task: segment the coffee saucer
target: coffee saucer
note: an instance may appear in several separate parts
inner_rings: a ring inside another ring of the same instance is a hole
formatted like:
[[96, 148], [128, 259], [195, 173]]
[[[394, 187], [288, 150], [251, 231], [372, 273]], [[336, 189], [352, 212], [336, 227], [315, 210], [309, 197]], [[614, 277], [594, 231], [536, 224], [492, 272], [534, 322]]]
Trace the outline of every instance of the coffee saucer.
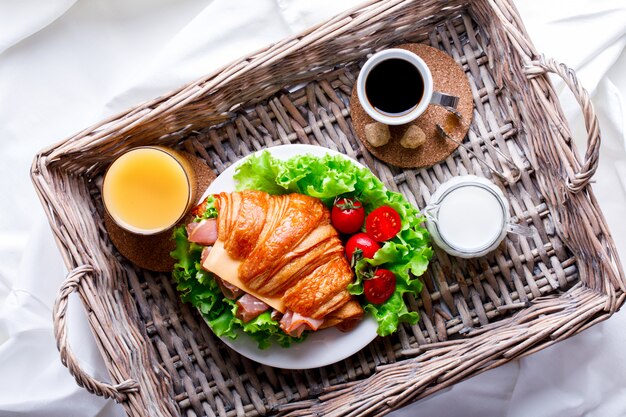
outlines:
[[[472, 93], [468, 79], [463, 69], [452, 57], [437, 49], [423, 44], [403, 44], [395, 47], [408, 50], [421, 57], [430, 69], [433, 78], [434, 90], [459, 97], [459, 103], [457, 109], [459, 116], [444, 108], [433, 105], [429, 105], [425, 112], [412, 122], [397, 126], [389, 126], [391, 138], [387, 144], [379, 147], [372, 146], [365, 137], [365, 127], [371, 123], [377, 123], [365, 111], [358, 100], [355, 83], [351, 97], [351, 117], [357, 136], [370, 153], [379, 159], [391, 165], [403, 168], [417, 168], [431, 166], [445, 159], [460, 145], [456, 142], [462, 142], [467, 134], [472, 120], [474, 106]], [[408, 128], [413, 125], [419, 126], [426, 135], [426, 142], [421, 146], [415, 149], [406, 148], [400, 145], [400, 140]], [[441, 126], [450, 137], [445, 139], [437, 130], [437, 125]]]

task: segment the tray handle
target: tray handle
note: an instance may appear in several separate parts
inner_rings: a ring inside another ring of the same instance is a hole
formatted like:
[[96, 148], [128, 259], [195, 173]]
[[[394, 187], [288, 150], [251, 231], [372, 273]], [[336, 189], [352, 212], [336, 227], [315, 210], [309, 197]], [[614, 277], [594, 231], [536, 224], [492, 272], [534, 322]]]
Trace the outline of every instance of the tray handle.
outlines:
[[568, 179], [566, 185], [568, 190], [572, 193], [577, 193], [586, 187], [596, 171], [598, 165], [600, 146], [601, 141], [599, 123], [592, 103], [586, 90], [582, 87], [577, 78], [574, 70], [552, 59], [542, 55], [538, 60], [534, 61], [526, 69], [526, 73], [529, 78], [550, 72], [555, 74], [561, 77], [572, 92], [577, 101], [581, 107], [588, 136], [587, 145], [587, 150], [585, 154], [584, 161], [579, 171], [574, 174], [574, 180]]
[[73, 354], [69, 346], [66, 327], [66, 317], [68, 298], [71, 293], [77, 290], [81, 279], [87, 274], [94, 272], [93, 266], [85, 265], [81, 265], [69, 272], [60, 289], [54, 305], [53, 314], [54, 332], [57, 342], [57, 347], [60, 353], [61, 361], [68, 369], [70, 373], [75, 379], [78, 385], [85, 388], [87, 391], [105, 398], [112, 398], [119, 402], [125, 401], [128, 392], [138, 392], [138, 383], [130, 379], [119, 384], [113, 385], [95, 380], [84, 371], [80, 366], [77, 359]]

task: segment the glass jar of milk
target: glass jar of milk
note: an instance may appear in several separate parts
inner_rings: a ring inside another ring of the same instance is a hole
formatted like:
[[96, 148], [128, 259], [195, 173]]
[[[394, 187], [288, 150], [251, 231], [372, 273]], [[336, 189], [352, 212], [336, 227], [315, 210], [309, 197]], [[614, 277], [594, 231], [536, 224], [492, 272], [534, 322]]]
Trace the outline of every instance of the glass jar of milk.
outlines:
[[509, 203], [500, 189], [494, 184], [484, 178], [471, 175], [467, 175], [453, 178], [442, 184], [431, 197], [428, 206], [424, 209], [427, 227], [435, 244], [440, 248], [452, 255], [465, 258], [480, 257], [492, 251], [497, 247], [514, 225], [510, 225]]

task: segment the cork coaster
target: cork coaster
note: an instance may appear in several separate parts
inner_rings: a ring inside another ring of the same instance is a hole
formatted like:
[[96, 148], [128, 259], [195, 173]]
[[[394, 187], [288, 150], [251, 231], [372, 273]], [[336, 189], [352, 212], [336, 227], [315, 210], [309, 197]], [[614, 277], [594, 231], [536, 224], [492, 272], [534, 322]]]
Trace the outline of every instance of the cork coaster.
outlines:
[[[175, 260], [168, 254], [176, 248], [172, 236], [173, 228], [154, 235], [142, 235], [131, 233], [119, 227], [105, 211], [104, 220], [105, 227], [113, 244], [122, 255], [137, 266], [148, 270], [160, 272], [168, 272], [172, 271]], [[190, 154], [182, 152], [189, 162], [195, 174], [195, 181], [196, 199], [204, 192], [216, 177], [215, 173], [207, 166], [206, 162], [199, 158]], [[191, 214], [187, 214], [180, 223], [182, 224], [191, 221]]]
[[[396, 47], [410, 51], [421, 57], [429, 67], [433, 76], [434, 90], [461, 98], [457, 110], [463, 116], [461, 121], [453, 114], [440, 106], [430, 105], [423, 114], [411, 123], [397, 126], [389, 126], [391, 138], [387, 144], [379, 147], [374, 147], [365, 139], [365, 126], [371, 123], [377, 123], [365, 111], [358, 100], [355, 83], [351, 97], [351, 112], [352, 122], [358, 138], [372, 155], [389, 164], [403, 168], [417, 168], [431, 166], [447, 158], [460, 145], [449, 139], [444, 139], [437, 132], [435, 124], [439, 123], [450, 136], [458, 142], [462, 142], [469, 129], [473, 115], [473, 98], [468, 79], [463, 70], [452, 57], [437, 49], [423, 44], [403, 44]], [[400, 145], [400, 140], [407, 129], [414, 124], [422, 129], [426, 136], [426, 142], [416, 149], [406, 148]]]

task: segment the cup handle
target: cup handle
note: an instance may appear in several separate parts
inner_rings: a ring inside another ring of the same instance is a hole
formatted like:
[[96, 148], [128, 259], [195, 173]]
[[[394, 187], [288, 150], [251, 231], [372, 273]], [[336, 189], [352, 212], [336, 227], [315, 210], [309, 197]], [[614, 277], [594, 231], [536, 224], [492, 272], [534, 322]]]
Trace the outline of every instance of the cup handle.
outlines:
[[533, 237], [536, 233], [534, 229], [530, 228], [530, 227], [512, 223], [508, 223], [506, 227], [507, 232], [526, 237]]
[[435, 91], [432, 95], [430, 103], [436, 105], [449, 109], [456, 110], [459, 102], [460, 98], [455, 96]]

